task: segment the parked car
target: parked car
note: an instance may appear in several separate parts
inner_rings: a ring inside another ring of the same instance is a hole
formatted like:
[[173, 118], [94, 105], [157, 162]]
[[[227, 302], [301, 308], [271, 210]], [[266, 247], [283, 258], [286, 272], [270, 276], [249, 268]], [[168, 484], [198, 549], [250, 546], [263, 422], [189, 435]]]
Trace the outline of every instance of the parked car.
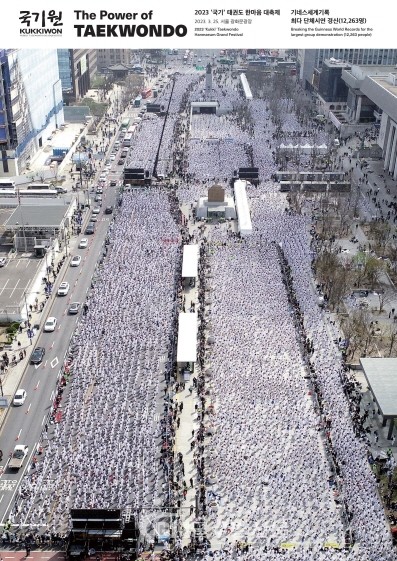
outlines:
[[94, 207], [92, 211], [92, 214], [97, 215], [100, 213], [100, 208], [98, 207]]
[[45, 349], [42, 347], [36, 347], [36, 348], [31, 355], [30, 359], [30, 363], [33, 364], [40, 364], [42, 361], [44, 357], [45, 353]]
[[112, 206], [108, 206], [107, 208], [106, 206], [105, 213], [106, 214], [112, 214], [113, 212], [113, 208]]
[[7, 262], [7, 258], [3, 257], [1, 257], [0, 260], [0, 267], [4, 267], [5, 266]]
[[49, 317], [46, 322], [44, 326], [44, 332], [54, 332], [57, 324], [57, 319], [54, 317]]
[[76, 267], [80, 265], [82, 257], [80, 256], [82, 255], [76, 255], [72, 257], [70, 264], [71, 267]]
[[59, 295], [57, 296], [65, 296], [68, 294], [70, 287], [69, 283], [65, 281], [63, 281], [59, 286], [57, 294]]

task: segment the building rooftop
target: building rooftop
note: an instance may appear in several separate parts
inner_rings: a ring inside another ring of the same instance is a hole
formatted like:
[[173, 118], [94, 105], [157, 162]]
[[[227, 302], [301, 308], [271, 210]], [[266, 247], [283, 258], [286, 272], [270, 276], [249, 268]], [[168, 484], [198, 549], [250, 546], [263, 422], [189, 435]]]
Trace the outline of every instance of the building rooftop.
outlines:
[[[69, 208], [67, 204], [57, 205], [45, 204], [43, 200], [43, 204], [34, 206], [22, 205], [18, 206], [12, 213], [10, 217], [5, 222], [4, 226], [10, 228], [15, 228], [20, 226], [31, 227], [59, 227]], [[45, 205], [45, 212], [43, 212], [43, 206]]]
[[360, 362], [363, 368], [365, 377], [382, 414], [384, 417], [393, 418], [397, 417], [397, 358], [361, 358]]

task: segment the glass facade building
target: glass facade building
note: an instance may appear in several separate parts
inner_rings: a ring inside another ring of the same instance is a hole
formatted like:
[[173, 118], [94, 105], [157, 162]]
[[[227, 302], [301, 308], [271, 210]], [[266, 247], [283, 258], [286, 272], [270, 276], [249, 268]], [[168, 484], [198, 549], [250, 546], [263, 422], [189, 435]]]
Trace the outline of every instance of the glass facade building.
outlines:
[[0, 147], [1, 151], [0, 168], [0, 176], [9, 175], [18, 175], [26, 166], [43, 144], [52, 131], [64, 123], [61, 81], [59, 77], [57, 54], [56, 50], [48, 49], [2, 49], [0, 53], [0, 68], [1, 76], [0, 99]]
[[73, 90], [72, 60], [72, 53], [70, 49], [57, 49], [58, 56], [59, 76], [60, 76], [62, 87], [62, 92], [72, 92]]
[[355, 65], [393, 65], [397, 64], [397, 49], [299, 49], [297, 58], [298, 66], [298, 74], [305, 88], [311, 89], [313, 82], [313, 77], [315, 70], [321, 70], [323, 62], [328, 59], [333, 58]]

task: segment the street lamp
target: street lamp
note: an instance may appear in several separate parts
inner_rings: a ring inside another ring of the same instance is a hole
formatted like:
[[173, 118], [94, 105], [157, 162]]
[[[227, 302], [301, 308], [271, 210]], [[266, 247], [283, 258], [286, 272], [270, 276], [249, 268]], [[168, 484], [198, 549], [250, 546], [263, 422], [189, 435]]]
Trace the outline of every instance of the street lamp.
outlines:
[[26, 309], [27, 319], [28, 331], [27, 331], [30, 342], [30, 345], [32, 345], [32, 333], [30, 321], [29, 316], [29, 311], [26, 296], [26, 291], [24, 291], [24, 297]]

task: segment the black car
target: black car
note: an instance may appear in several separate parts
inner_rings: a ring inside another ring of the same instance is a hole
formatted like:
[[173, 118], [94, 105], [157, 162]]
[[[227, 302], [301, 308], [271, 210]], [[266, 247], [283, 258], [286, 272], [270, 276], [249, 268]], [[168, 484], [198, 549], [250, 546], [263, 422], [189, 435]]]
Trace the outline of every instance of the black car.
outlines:
[[117, 181], [115, 180], [111, 180], [110, 182], [110, 186], [115, 186], [117, 185]]
[[118, 161], [118, 165], [123, 165], [125, 163], [124, 160], [125, 159], [120, 158]]
[[95, 223], [93, 222], [89, 222], [86, 228], [85, 233], [85, 234], [90, 235], [90, 234], [94, 234], [95, 230]]
[[37, 347], [33, 352], [30, 358], [30, 363], [33, 364], [40, 364], [42, 361], [44, 357], [45, 353], [45, 349], [42, 347]]
[[109, 206], [105, 208], [105, 214], [112, 214], [113, 212], [113, 206]]

